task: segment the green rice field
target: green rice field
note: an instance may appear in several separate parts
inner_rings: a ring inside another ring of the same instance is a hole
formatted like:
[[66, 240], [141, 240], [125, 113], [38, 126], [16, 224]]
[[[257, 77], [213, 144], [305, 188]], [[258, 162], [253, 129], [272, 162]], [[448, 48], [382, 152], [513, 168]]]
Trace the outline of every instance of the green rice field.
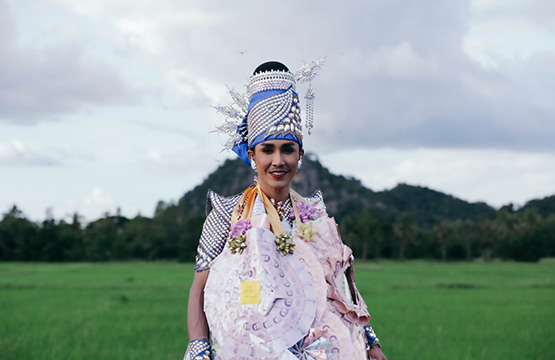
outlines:
[[[118, 359], [182, 359], [187, 344], [186, 317], [187, 296], [193, 273], [193, 265], [167, 262], [127, 262], [123, 263], [80, 263], [68, 264], [34, 263], [0, 263], [0, 360], [50, 359]], [[496, 262], [489, 263], [381, 262], [356, 263], [356, 282], [373, 316], [372, 322], [389, 360], [421, 359], [500, 359], [555, 359], [555, 260], [533, 264]]]

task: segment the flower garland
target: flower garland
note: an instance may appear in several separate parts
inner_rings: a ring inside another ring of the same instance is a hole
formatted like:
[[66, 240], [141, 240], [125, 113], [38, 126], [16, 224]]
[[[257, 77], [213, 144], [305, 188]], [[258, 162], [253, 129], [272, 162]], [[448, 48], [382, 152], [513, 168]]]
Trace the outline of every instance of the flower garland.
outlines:
[[[227, 244], [232, 254], [241, 254], [247, 246], [246, 241], [246, 232], [253, 227], [249, 218], [252, 211], [254, 200], [257, 194], [262, 197], [266, 211], [270, 217], [271, 228], [275, 235], [276, 250], [285, 256], [294, 253], [295, 243], [290, 235], [284, 231], [280, 221], [282, 217], [275, 207], [275, 201], [273, 202], [261, 191], [258, 184], [246, 190], [242, 199], [232, 214], [232, 218], [237, 219], [232, 225], [229, 232]], [[292, 195], [291, 194], [292, 207], [288, 215], [290, 219], [297, 219], [297, 226], [294, 234], [308, 242], [316, 242], [317, 231], [312, 226], [312, 222], [320, 217], [325, 216], [325, 212], [317, 206], [317, 202], [309, 203], [302, 202], [299, 195], [291, 189]], [[243, 213], [245, 209], [248, 209], [247, 214]]]
[[251, 223], [249, 219], [241, 219], [236, 222], [238, 223], [233, 224], [230, 230], [228, 238], [228, 246], [230, 249], [231, 253], [237, 253], [241, 254], [246, 247], [246, 231], [252, 228]]
[[[296, 204], [300, 219], [302, 223], [305, 223], [309, 221], [314, 220], [318, 218], [318, 214], [316, 208], [313, 204], [307, 203], [302, 203], [295, 200], [295, 204]], [[293, 208], [291, 208], [289, 215], [290, 220], [291, 219], [295, 219], [296, 216]]]
[[[296, 233], [297, 236], [304, 239], [305, 241], [312, 242], [316, 241], [315, 237], [318, 232], [312, 226], [312, 222], [320, 217], [324, 216], [323, 211], [315, 206], [316, 203], [303, 203], [296, 201], [295, 202], [300, 220], [297, 226]], [[288, 217], [293, 219], [296, 217], [295, 214], [294, 209], [292, 209]]]

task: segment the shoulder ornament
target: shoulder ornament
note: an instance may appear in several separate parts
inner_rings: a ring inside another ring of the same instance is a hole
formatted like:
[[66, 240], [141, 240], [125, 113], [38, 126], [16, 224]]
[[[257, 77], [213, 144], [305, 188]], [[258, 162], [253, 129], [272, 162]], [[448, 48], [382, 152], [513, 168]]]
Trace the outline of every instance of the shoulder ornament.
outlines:
[[210, 189], [207, 194], [207, 202], [206, 213], [208, 214], [212, 210], [216, 211], [220, 215], [229, 223], [231, 223], [231, 218], [233, 210], [238, 203], [241, 198], [243, 193], [238, 194], [227, 197], [219, 194]]

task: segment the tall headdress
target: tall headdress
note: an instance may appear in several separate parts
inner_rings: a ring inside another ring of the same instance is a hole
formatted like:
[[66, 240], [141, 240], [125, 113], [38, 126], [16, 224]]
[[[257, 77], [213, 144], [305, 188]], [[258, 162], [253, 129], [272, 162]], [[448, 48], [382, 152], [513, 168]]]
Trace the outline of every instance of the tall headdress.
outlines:
[[324, 58], [303, 65], [294, 75], [286, 66], [278, 62], [268, 62], [259, 66], [250, 78], [245, 96], [234, 89], [228, 90], [233, 100], [229, 106], [219, 106], [214, 108], [226, 117], [225, 123], [217, 127], [217, 132], [229, 134], [230, 138], [225, 144], [225, 148], [233, 150], [248, 166], [250, 161], [247, 155], [247, 151], [263, 141], [278, 139], [286, 139], [295, 141], [302, 146], [303, 134], [300, 113], [300, 104], [296, 89], [296, 83], [310, 82], [305, 98], [307, 102], [306, 127], [310, 135], [313, 124], [313, 103], [315, 95], [312, 89], [311, 82], [317, 75], [318, 70], [323, 66]]

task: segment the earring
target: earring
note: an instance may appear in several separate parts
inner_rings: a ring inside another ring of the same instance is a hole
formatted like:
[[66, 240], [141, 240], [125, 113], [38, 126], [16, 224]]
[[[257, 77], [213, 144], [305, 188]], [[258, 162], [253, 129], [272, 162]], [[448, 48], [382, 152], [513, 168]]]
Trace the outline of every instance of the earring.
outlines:
[[302, 165], [302, 157], [300, 157], [298, 161], [297, 168], [298, 170], [301, 169]]
[[257, 167], [256, 162], [255, 162], [253, 157], [251, 157], [250, 164], [252, 169], [255, 171], [257, 170]]

